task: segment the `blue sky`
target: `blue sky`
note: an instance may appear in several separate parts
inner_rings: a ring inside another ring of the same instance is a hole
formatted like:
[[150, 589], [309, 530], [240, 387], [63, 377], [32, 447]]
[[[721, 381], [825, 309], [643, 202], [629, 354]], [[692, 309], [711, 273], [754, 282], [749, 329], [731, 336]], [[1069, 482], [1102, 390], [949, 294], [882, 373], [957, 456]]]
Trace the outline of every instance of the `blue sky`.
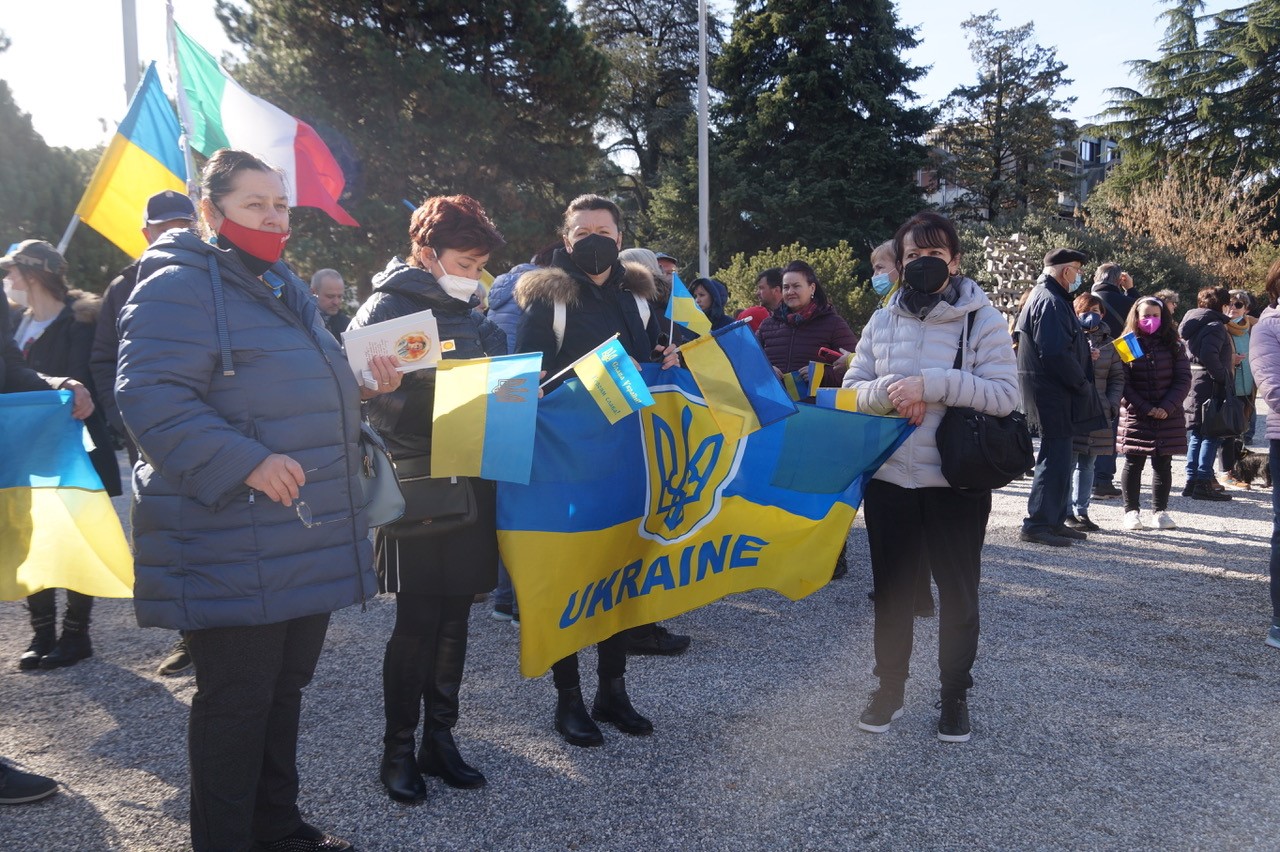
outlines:
[[[1155, 20], [1164, 5], [1153, 0], [1074, 0], [1068, 3], [1033, 4], [1003, 0], [897, 0], [901, 23], [916, 27], [923, 44], [907, 56], [913, 64], [932, 66], [928, 75], [915, 86], [925, 102], [939, 101], [956, 85], [972, 81], [975, 74], [959, 24], [970, 15], [996, 9], [1007, 27], [1034, 19], [1039, 43], [1057, 46], [1059, 57], [1068, 64], [1066, 75], [1075, 81], [1068, 92], [1079, 98], [1071, 117], [1083, 122], [1105, 107], [1107, 87], [1131, 84], [1124, 60], [1154, 57], [1163, 29]], [[6, 0], [0, 26], [14, 43], [0, 58], [0, 77], [9, 83], [19, 107], [30, 113], [37, 129], [50, 144], [84, 148], [106, 141], [126, 109], [119, 0], [60, 0], [55, 3]], [[214, 0], [174, 0], [175, 15], [186, 31], [217, 56], [231, 47], [213, 13]], [[165, 78], [164, 0], [136, 0], [141, 59], [156, 59]], [[1209, 0], [1211, 12], [1231, 5], [1223, 0]], [[727, 11], [731, 4], [715, 0], [712, 6]]]

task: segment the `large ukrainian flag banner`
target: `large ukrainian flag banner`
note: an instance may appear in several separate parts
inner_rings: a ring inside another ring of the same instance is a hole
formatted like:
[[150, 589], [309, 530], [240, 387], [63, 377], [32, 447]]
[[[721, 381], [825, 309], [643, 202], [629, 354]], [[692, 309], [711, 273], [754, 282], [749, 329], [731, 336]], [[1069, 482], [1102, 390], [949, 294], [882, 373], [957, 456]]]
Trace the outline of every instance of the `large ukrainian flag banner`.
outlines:
[[0, 455], [0, 600], [16, 600], [46, 588], [67, 588], [98, 597], [132, 597], [133, 561], [118, 517], [85, 450], [83, 425], [71, 417], [72, 395], [67, 390], [10, 394], [0, 394], [0, 445], [9, 449]]
[[795, 415], [737, 441], [721, 433], [689, 372], [650, 364], [641, 368], [656, 403], [607, 427], [589, 393], [576, 379], [565, 383], [540, 401], [531, 484], [499, 484], [498, 540], [520, 602], [522, 637], [521, 671], [527, 677], [537, 677], [555, 661], [629, 627], [665, 619], [738, 592], [769, 587], [795, 601], [827, 584], [862, 495], [863, 483], [912, 431], [906, 420], [801, 406]]
[[152, 62], [133, 97], [127, 114], [103, 155], [75, 212], [78, 217], [116, 245], [133, 259], [139, 257], [148, 246], [141, 229], [147, 200], [151, 195], [168, 189], [187, 194], [185, 179], [186, 165], [179, 141], [181, 131], [175, 113], [164, 93]]

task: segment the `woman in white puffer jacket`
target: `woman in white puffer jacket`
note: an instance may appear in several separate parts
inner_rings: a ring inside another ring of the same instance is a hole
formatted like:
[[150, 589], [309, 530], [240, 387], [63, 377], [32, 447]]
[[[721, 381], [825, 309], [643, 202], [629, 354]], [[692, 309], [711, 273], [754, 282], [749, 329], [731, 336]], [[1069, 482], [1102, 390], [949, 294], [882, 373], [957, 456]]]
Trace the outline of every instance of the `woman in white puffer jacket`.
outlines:
[[[1019, 397], [1016, 362], [1005, 320], [976, 283], [958, 273], [961, 246], [953, 224], [936, 213], [920, 213], [903, 225], [893, 238], [903, 284], [887, 306], [875, 312], [864, 331], [842, 386], [857, 390], [857, 410], [870, 414], [907, 416], [918, 427], [878, 471], [865, 489], [863, 515], [867, 526], [875, 594], [875, 675], [881, 680], [859, 722], [860, 729], [881, 734], [902, 714], [913, 636], [913, 582], [922, 560], [930, 566], [939, 594], [940, 740], [961, 743], [971, 738], [967, 698], [979, 634], [978, 594], [981, 554], [991, 503], [990, 492], [962, 492], [952, 489], [943, 476], [935, 435], [947, 406], [970, 407], [998, 417], [1012, 413]], [[963, 337], [962, 370], [953, 367]]]

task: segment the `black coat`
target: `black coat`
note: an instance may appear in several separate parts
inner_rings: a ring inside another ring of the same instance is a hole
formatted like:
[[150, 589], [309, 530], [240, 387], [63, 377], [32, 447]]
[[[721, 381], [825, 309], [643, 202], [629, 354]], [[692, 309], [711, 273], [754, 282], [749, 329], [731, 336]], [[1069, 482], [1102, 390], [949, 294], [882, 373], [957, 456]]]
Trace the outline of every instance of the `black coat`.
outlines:
[[1107, 427], [1104, 408], [1095, 386], [1092, 360], [1086, 336], [1072, 308], [1069, 295], [1063, 287], [1049, 275], [1042, 275], [1023, 308], [1016, 325], [1018, 367], [1024, 407], [1030, 421], [1038, 426], [1042, 436], [1052, 438], [1070, 437]]
[[96, 390], [89, 364], [96, 322], [101, 304], [99, 296], [71, 290], [61, 313], [30, 346], [26, 356], [27, 366], [46, 375], [63, 376], [79, 380], [88, 388], [94, 400], [95, 411], [84, 423], [95, 446], [89, 455], [108, 495], [117, 496], [123, 492], [118, 464], [110, 438], [101, 400], [103, 395]]
[[1178, 330], [1186, 345], [1187, 353], [1191, 361], [1192, 389], [1185, 401], [1188, 429], [1198, 429], [1201, 424], [1200, 408], [1205, 401], [1215, 396], [1222, 398], [1225, 388], [1233, 388], [1235, 346], [1226, 327], [1228, 320], [1221, 312], [1204, 308], [1197, 308], [1187, 311]]
[[1091, 292], [1102, 300], [1106, 309], [1104, 319], [1110, 330], [1113, 338], [1118, 338], [1123, 335], [1123, 330], [1128, 314], [1138, 297], [1135, 289], [1125, 291], [1114, 284], [1101, 283], [1093, 286]]
[[102, 298], [102, 304], [96, 323], [90, 360], [90, 369], [97, 392], [95, 399], [99, 401], [107, 421], [122, 437], [127, 433], [115, 399], [115, 389], [119, 343], [117, 324], [120, 313], [136, 286], [138, 271], [138, 260], [124, 268], [109, 285]]
[[[471, 478], [479, 506], [479, 518], [474, 524], [437, 537], [395, 540], [379, 531], [375, 541], [377, 570], [381, 589], [386, 592], [469, 596], [492, 589], [497, 581], [496, 492], [492, 481]], [[428, 309], [433, 311], [441, 341], [453, 341], [453, 348], [441, 356], [452, 360], [507, 355], [506, 333], [473, 309], [474, 305], [450, 297], [429, 272], [394, 259], [373, 279], [374, 291], [350, 323], [351, 330]], [[399, 389], [364, 403], [370, 422], [384, 438], [394, 458], [430, 455], [436, 371], [428, 368], [406, 374]]]
[[35, 371], [28, 366], [13, 338], [9, 319], [10, 309], [6, 299], [0, 306], [0, 393], [13, 393], [51, 390], [51, 384]]

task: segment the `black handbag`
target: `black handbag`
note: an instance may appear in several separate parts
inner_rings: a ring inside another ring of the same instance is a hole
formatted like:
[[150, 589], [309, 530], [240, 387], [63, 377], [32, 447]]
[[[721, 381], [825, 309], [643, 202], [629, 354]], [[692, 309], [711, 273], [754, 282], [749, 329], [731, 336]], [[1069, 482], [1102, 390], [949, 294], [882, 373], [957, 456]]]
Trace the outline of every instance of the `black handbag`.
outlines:
[[401, 490], [405, 499], [405, 510], [402, 519], [381, 528], [383, 532], [393, 537], [402, 539], [439, 536], [474, 523], [478, 516], [476, 497], [470, 480], [466, 477], [435, 478], [430, 476], [430, 455], [418, 455], [395, 458], [394, 463]]
[[1224, 438], [1242, 435], [1245, 430], [1243, 405], [1238, 397], [1228, 391], [1226, 386], [1215, 383], [1214, 393], [1200, 405], [1200, 436], [1208, 438]]
[[[941, 473], [954, 489], [989, 491], [1004, 486], [1034, 466], [1033, 446], [1025, 414], [1019, 411], [1000, 417], [980, 412], [970, 407], [950, 406], [946, 411], [936, 431], [936, 442], [941, 459]], [[970, 312], [968, 319], [968, 334], [962, 333], [953, 367], [958, 370], [963, 368], [963, 353], [965, 341], [972, 333], [976, 312]]]

